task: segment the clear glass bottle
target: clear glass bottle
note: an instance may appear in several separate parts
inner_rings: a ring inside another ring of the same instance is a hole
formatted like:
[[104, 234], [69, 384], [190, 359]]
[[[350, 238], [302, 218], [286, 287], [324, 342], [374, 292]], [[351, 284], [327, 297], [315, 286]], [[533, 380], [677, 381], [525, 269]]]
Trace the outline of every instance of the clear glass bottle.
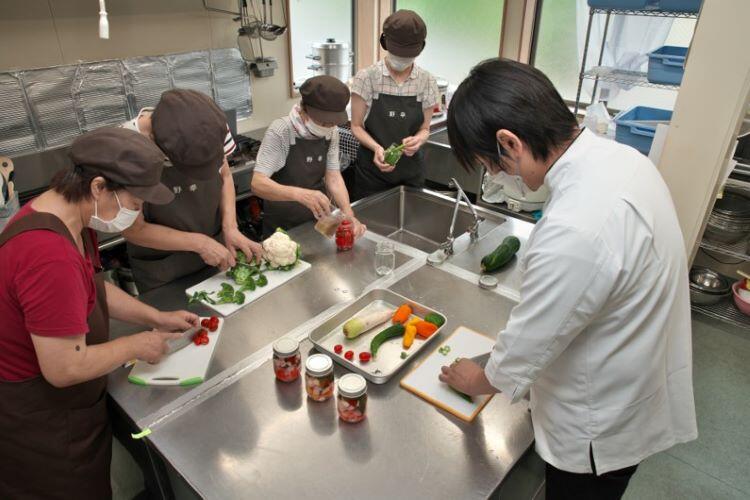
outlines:
[[277, 379], [284, 382], [291, 382], [296, 380], [300, 377], [301, 357], [299, 350], [299, 344], [296, 340], [285, 337], [274, 342], [273, 347], [273, 368]]
[[307, 393], [310, 398], [315, 401], [325, 401], [333, 396], [334, 384], [333, 363], [331, 358], [324, 354], [314, 354], [307, 358], [305, 368], [305, 384]]
[[375, 269], [377, 274], [381, 276], [387, 275], [393, 271], [395, 266], [395, 251], [393, 242], [385, 240], [377, 243], [375, 254]]
[[344, 422], [355, 423], [363, 421], [366, 415], [367, 397], [367, 384], [365, 379], [361, 375], [350, 373], [341, 377], [338, 382], [337, 407], [339, 416]]

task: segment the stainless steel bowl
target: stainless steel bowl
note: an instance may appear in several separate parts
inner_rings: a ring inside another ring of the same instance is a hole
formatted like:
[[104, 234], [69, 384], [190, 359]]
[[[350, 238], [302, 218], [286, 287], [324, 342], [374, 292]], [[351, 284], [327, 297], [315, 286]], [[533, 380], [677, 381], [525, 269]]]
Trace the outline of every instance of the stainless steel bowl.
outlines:
[[693, 267], [689, 274], [691, 302], [702, 305], [716, 304], [731, 293], [731, 287], [728, 280], [713, 270], [703, 267]]

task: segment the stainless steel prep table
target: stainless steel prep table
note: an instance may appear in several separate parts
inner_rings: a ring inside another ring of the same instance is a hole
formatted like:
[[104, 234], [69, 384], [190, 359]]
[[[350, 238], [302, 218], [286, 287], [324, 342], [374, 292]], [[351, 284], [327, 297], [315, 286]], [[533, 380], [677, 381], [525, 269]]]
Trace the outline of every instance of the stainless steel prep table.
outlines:
[[[161, 419], [147, 439], [195, 492], [208, 498], [244, 498], [341, 497], [353, 492], [364, 498], [486, 498], [494, 491], [534, 440], [526, 402], [511, 406], [503, 396], [496, 396], [472, 424], [464, 423], [401, 389], [397, 383], [413, 365], [384, 386], [369, 385], [368, 418], [360, 424], [339, 423], [334, 402], [316, 403], [307, 400], [301, 380], [289, 385], [275, 382], [269, 358], [261, 358], [257, 364], [217, 386], [217, 379], [228, 376], [226, 369], [261, 352], [272, 341], [311, 319], [323, 321], [327, 308], [353, 300], [378, 279], [373, 270], [374, 238], [360, 240], [352, 252], [338, 253], [308, 225], [294, 230], [291, 235], [303, 245], [304, 258], [313, 264], [313, 269], [229, 317], [206, 381], [207, 393]], [[493, 336], [504, 327], [514, 302], [493, 291], [482, 290], [465, 275], [424, 265], [425, 254], [413, 251], [396, 254], [399, 279], [385, 287], [442, 311], [449, 317], [445, 335], [461, 324]], [[110, 391], [114, 399], [134, 421], [143, 424], [191, 391], [200, 393], [202, 385], [193, 389], [140, 387], [129, 384], [122, 368], [110, 376]], [[141, 299], [161, 308], [178, 308], [187, 305], [183, 290], [206, 276], [193, 276], [145, 294]], [[116, 336], [132, 330], [116, 324]], [[507, 285], [516, 285], [514, 273], [508, 273]], [[304, 341], [305, 356], [312, 345]]]

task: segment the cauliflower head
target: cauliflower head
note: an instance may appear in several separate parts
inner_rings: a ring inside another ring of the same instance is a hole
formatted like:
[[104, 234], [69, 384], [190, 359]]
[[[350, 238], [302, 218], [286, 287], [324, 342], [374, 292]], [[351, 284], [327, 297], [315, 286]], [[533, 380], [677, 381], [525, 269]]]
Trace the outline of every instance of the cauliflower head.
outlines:
[[297, 261], [299, 256], [299, 245], [290, 238], [285, 232], [277, 231], [263, 242], [264, 255], [270, 267], [275, 268], [290, 266], [294, 265]]

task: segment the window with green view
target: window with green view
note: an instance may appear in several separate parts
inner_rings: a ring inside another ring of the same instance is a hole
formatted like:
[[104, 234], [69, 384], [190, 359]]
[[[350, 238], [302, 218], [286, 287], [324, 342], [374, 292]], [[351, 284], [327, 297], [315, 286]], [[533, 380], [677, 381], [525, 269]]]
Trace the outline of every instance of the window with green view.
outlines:
[[397, 0], [396, 9], [408, 9], [417, 12], [424, 20], [427, 26], [426, 48], [417, 60], [417, 64], [430, 72], [436, 77], [446, 79], [451, 83], [458, 84], [467, 76], [472, 66], [485, 59], [499, 56], [499, 50], [501, 25], [504, 0], [471, 0], [459, 1], [437, 0]]

